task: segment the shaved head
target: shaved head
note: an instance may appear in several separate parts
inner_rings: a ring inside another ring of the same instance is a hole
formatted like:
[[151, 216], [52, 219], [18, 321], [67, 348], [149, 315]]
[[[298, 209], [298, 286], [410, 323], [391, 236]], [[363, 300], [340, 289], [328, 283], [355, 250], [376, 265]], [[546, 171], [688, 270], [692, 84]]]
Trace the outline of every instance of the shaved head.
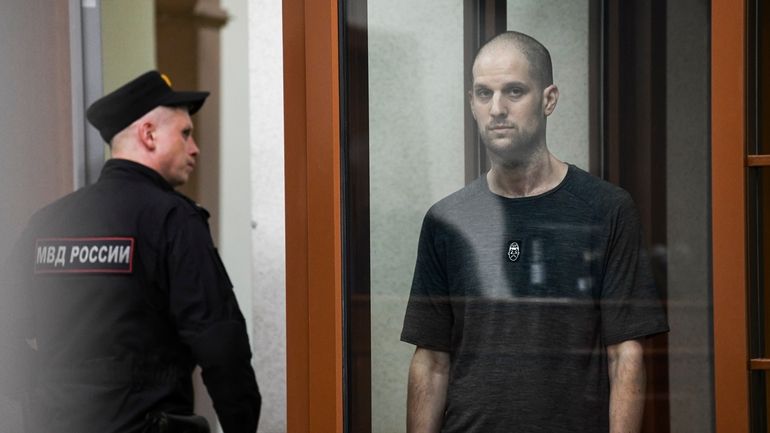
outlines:
[[474, 58], [473, 69], [473, 75], [476, 76], [476, 64], [479, 58], [483, 55], [494, 55], [502, 50], [508, 50], [515, 49], [522, 53], [528, 61], [531, 75], [540, 85], [542, 90], [553, 83], [553, 77], [551, 57], [549, 52], [542, 44], [532, 37], [522, 33], [514, 31], [507, 31], [496, 36], [485, 43], [479, 50]]

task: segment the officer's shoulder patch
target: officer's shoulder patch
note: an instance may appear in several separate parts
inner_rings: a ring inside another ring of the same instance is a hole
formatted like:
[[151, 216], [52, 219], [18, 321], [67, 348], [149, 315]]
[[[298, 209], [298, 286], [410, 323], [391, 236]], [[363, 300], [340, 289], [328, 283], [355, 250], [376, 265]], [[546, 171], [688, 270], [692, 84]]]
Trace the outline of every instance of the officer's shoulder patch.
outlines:
[[135, 243], [135, 239], [131, 237], [68, 237], [64, 238], [41, 238], [36, 241], [34, 270], [35, 274], [69, 273], [131, 273], [133, 269], [133, 262]]

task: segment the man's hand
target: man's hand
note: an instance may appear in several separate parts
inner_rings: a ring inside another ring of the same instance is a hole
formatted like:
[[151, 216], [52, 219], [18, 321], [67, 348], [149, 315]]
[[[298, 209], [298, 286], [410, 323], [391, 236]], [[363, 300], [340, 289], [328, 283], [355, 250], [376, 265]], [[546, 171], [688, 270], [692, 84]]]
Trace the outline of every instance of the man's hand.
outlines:
[[643, 354], [643, 346], [639, 340], [629, 340], [618, 344], [607, 347], [610, 388], [610, 411], [609, 415], [610, 427], [610, 433], [640, 433], [644, 407], [645, 391], [645, 372]]
[[413, 356], [409, 371], [407, 406], [407, 433], [439, 433], [444, 415], [450, 363], [449, 353], [434, 351], [418, 347]]

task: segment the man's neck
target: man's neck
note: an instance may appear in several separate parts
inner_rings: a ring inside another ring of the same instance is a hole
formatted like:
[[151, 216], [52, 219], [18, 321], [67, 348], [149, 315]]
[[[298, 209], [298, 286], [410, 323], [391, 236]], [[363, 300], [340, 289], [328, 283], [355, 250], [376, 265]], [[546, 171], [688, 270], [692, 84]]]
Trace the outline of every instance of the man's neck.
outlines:
[[504, 197], [516, 198], [540, 195], [553, 189], [559, 185], [565, 177], [568, 169], [567, 164], [554, 157], [550, 152], [546, 151], [543, 156], [521, 164], [502, 164], [493, 162], [492, 167], [487, 175], [487, 182], [491, 192]]

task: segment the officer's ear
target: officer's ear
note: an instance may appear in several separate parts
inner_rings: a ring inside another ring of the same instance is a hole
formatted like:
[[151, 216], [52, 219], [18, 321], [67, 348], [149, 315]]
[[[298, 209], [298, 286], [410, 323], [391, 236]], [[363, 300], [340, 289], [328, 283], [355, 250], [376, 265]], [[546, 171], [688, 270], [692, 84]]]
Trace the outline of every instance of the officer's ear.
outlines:
[[156, 136], [156, 131], [157, 129], [155, 123], [148, 119], [147, 120], [143, 120], [138, 124], [137, 131], [138, 136], [139, 140], [146, 149], [152, 151], [157, 147]]

